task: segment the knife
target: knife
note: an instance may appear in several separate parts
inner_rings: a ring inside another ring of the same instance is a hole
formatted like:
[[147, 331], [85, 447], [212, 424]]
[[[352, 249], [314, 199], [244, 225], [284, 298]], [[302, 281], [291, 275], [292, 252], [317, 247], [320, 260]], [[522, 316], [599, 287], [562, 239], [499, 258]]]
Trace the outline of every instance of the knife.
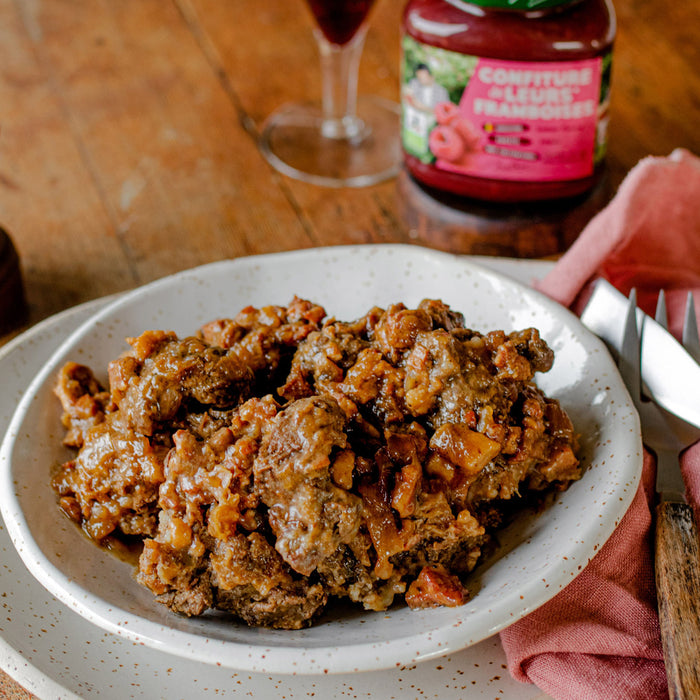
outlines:
[[[641, 372], [646, 388], [655, 401], [665, 409], [700, 429], [700, 403], [697, 391], [690, 387], [700, 387], [700, 366], [686, 349], [664, 328], [641, 310], [637, 309], [639, 327], [644, 323], [644, 339], [641, 356]], [[624, 322], [628, 299], [606, 280], [600, 279], [595, 283], [593, 292], [580, 318], [581, 322], [604, 341], [611, 348], [618, 352], [621, 346]]]

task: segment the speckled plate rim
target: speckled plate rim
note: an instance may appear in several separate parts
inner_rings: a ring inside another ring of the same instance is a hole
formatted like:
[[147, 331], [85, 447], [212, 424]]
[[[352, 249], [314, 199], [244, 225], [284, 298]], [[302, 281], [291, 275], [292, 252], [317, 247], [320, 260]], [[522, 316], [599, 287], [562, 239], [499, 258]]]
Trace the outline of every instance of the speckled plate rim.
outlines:
[[[570, 582], [612, 533], [632, 500], [641, 472], [641, 446], [637, 417], [612, 362], [599, 340], [587, 331], [572, 314], [542, 295], [502, 275], [451, 255], [411, 246], [386, 245], [325, 248], [224, 261], [174, 275], [123, 295], [80, 327], [63, 343], [27, 390], [12, 421], [0, 453], [0, 508], [12, 540], [30, 572], [53, 594], [88, 620], [126, 638], [204, 662], [221, 664], [238, 669], [279, 673], [334, 673], [387, 668], [438, 657], [485, 639], [540, 606]], [[83, 338], [99, 325], [149, 296], [202, 275], [214, 275], [235, 266], [259, 266], [282, 261], [289, 265], [360, 256], [376, 259], [378, 255], [407, 257], [416, 263], [437, 264], [452, 272], [457, 266], [501, 289], [514, 288], [520, 296], [552, 315], [590, 351], [598, 354], [619, 406], [613, 422], [620, 433], [615, 439], [628, 458], [618, 465], [601, 521], [581, 523], [577, 539], [566, 549], [566, 564], [553, 564], [522, 582], [516, 597], [512, 592], [493, 603], [486, 615], [468, 611], [472, 616], [467, 626], [464, 614], [471, 603], [449, 614], [421, 611], [414, 614], [417, 633], [375, 642], [321, 647], [278, 644], [243, 644], [201, 636], [116, 609], [91, 592], [79, 587], [48, 559], [32, 535], [19, 502], [13, 478], [12, 453], [25, 414], [38, 393]], [[445, 621], [436, 625], [426, 622], [437, 618]]]

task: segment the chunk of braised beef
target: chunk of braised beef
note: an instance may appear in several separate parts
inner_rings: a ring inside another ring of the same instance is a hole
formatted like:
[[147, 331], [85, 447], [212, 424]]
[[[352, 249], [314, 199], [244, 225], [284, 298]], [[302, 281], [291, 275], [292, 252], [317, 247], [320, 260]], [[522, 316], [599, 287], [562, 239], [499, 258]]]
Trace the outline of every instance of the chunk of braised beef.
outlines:
[[450, 308], [449, 306], [440, 300], [424, 299], [418, 305], [419, 310], [427, 313], [431, 319], [433, 329], [441, 328], [451, 332], [456, 330], [465, 328], [465, 320], [463, 314]]
[[188, 616], [196, 616], [201, 615], [213, 606], [214, 594], [205, 558], [179, 548], [153, 540], [147, 540], [139, 560], [139, 567], [137, 581], [151, 590], [158, 601], [175, 612]]
[[153, 352], [145, 355], [142, 360], [138, 349], [141, 339], [132, 340], [135, 355], [126, 355], [110, 365], [110, 378], [112, 382], [112, 393], [124, 419], [141, 434], [150, 436], [159, 431], [163, 425], [173, 421], [193, 408], [200, 411], [202, 406], [223, 409], [234, 407], [250, 396], [254, 382], [254, 373], [234, 351], [208, 345], [200, 338], [191, 337], [181, 340], [170, 338], [162, 339]]
[[550, 370], [553, 364], [554, 358], [554, 352], [540, 335], [539, 330], [532, 328], [528, 328], [520, 331], [515, 331], [509, 334], [509, 339], [515, 346], [519, 354], [526, 358], [532, 366], [534, 372], [546, 372]]
[[62, 443], [69, 447], [79, 448], [83, 445], [85, 432], [92, 427], [104, 421], [106, 415], [116, 409], [111, 396], [100, 384], [89, 367], [75, 362], [68, 362], [61, 369], [53, 391], [61, 403], [63, 409], [62, 424], [67, 429]]
[[164, 479], [163, 468], [166, 450], [150, 441], [148, 437], [138, 434], [122, 421], [119, 413], [115, 412], [86, 432], [81, 449], [76, 458], [65, 463], [53, 474], [52, 485], [60, 497], [60, 505], [67, 515], [78, 522], [91, 537], [99, 542], [116, 531], [129, 535], [149, 536], [156, 531], [158, 490]]
[[411, 348], [419, 333], [432, 330], [433, 326], [432, 318], [427, 312], [420, 309], [408, 309], [402, 304], [393, 304], [380, 317], [374, 330], [373, 343], [391, 362], [397, 363], [405, 351]]
[[299, 343], [314, 331], [320, 329], [326, 310], [308, 301], [295, 297], [289, 306], [266, 306], [259, 309], [251, 306], [244, 308], [234, 319], [220, 319], [207, 324], [200, 329], [199, 335], [207, 344], [233, 350], [242, 363], [253, 369], [256, 383], [255, 392], [259, 394], [271, 392], [288, 372], [291, 358]]
[[285, 399], [290, 400], [321, 394], [338, 398], [341, 392], [335, 392], [335, 386], [343, 381], [346, 370], [354, 364], [362, 350], [368, 348], [370, 344], [358, 330], [365, 331], [366, 325], [364, 320], [353, 330], [353, 324], [344, 324], [336, 322], [327, 323], [321, 330], [310, 333], [308, 337], [300, 343], [294, 355], [286, 381], [278, 390], [279, 395]]
[[346, 419], [339, 406], [333, 400], [320, 397], [313, 397], [296, 400], [277, 415], [265, 430], [254, 466], [255, 490], [267, 507], [270, 526], [276, 538], [275, 548], [292, 569], [307, 576], [342, 544], [352, 540], [360, 525], [361, 502], [357, 496], [335, 485], [332, 479], [332, 468], [334, 460], [341, 456], [347, 460], [347, 439], [344, 430]]
[[202, 614], [189, 612], [204, 604], [211, 608], [217, 595], [216, 584], [211, 583], [212, 567], [212, 553], [244, 532], [256, 530], [260, 523], [257, 516], [258, 497], [253, 490], [253, 462], [265, 424], [279, 409], [271, 396], [254, 398], [241, 405], [232, 415], [228, 426], [217, 431], [205, 440], [186, 430], [178, 430], [173, 437], [174, 444], [164, 463], [164, 477], [158, 495], [159, 516], [158, 527], [151, 540], [147, 540], [139, 562], [138, 580], [157, 596], [159, 601], [176, 611], [186, 614]]
[[278, 552], [258, 532], [247, 535], [240, 534], [226, 540], [216, 542], [210, 555], [210, 571], [216, 597], [215, 601], [216, 607], [233, 613], [250, 625], [284, 629], [300, 629], [311, 624], [312, 620], [323, 609], [328, 599], [322, 584], [310, 582], [308, 578], [296, 576], [284, 562]]

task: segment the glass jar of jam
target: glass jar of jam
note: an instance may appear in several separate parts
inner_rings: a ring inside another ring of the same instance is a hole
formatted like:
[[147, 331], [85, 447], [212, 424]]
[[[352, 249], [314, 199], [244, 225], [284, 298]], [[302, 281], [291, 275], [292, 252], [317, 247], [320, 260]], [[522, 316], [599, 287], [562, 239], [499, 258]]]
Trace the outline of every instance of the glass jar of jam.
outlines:
[[407, 169], [418, 182], [440, 190], [487, 201], [520, 202], [570, 197], [588, 191], [600, 175], [605, 153], [612, 49], [616, 26], [611, 0], [409, 0], [403, 16], [402, 51], [402, 141]]

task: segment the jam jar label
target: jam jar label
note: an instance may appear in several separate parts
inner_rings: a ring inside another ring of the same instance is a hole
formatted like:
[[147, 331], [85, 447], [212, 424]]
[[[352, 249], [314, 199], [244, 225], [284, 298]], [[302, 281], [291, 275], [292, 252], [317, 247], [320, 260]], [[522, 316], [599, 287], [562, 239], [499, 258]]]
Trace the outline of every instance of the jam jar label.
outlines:
[[407, 153], [439, 169], [478, 177], [517, 181], [563, 181], [588, 177], [605, 154], [610, 65], [610, 55], [586, 60], [553, 62], [506, 61], [466, 55], [419, 43], [408, 35], [403, 38], [402, 93], [402, 143]]

